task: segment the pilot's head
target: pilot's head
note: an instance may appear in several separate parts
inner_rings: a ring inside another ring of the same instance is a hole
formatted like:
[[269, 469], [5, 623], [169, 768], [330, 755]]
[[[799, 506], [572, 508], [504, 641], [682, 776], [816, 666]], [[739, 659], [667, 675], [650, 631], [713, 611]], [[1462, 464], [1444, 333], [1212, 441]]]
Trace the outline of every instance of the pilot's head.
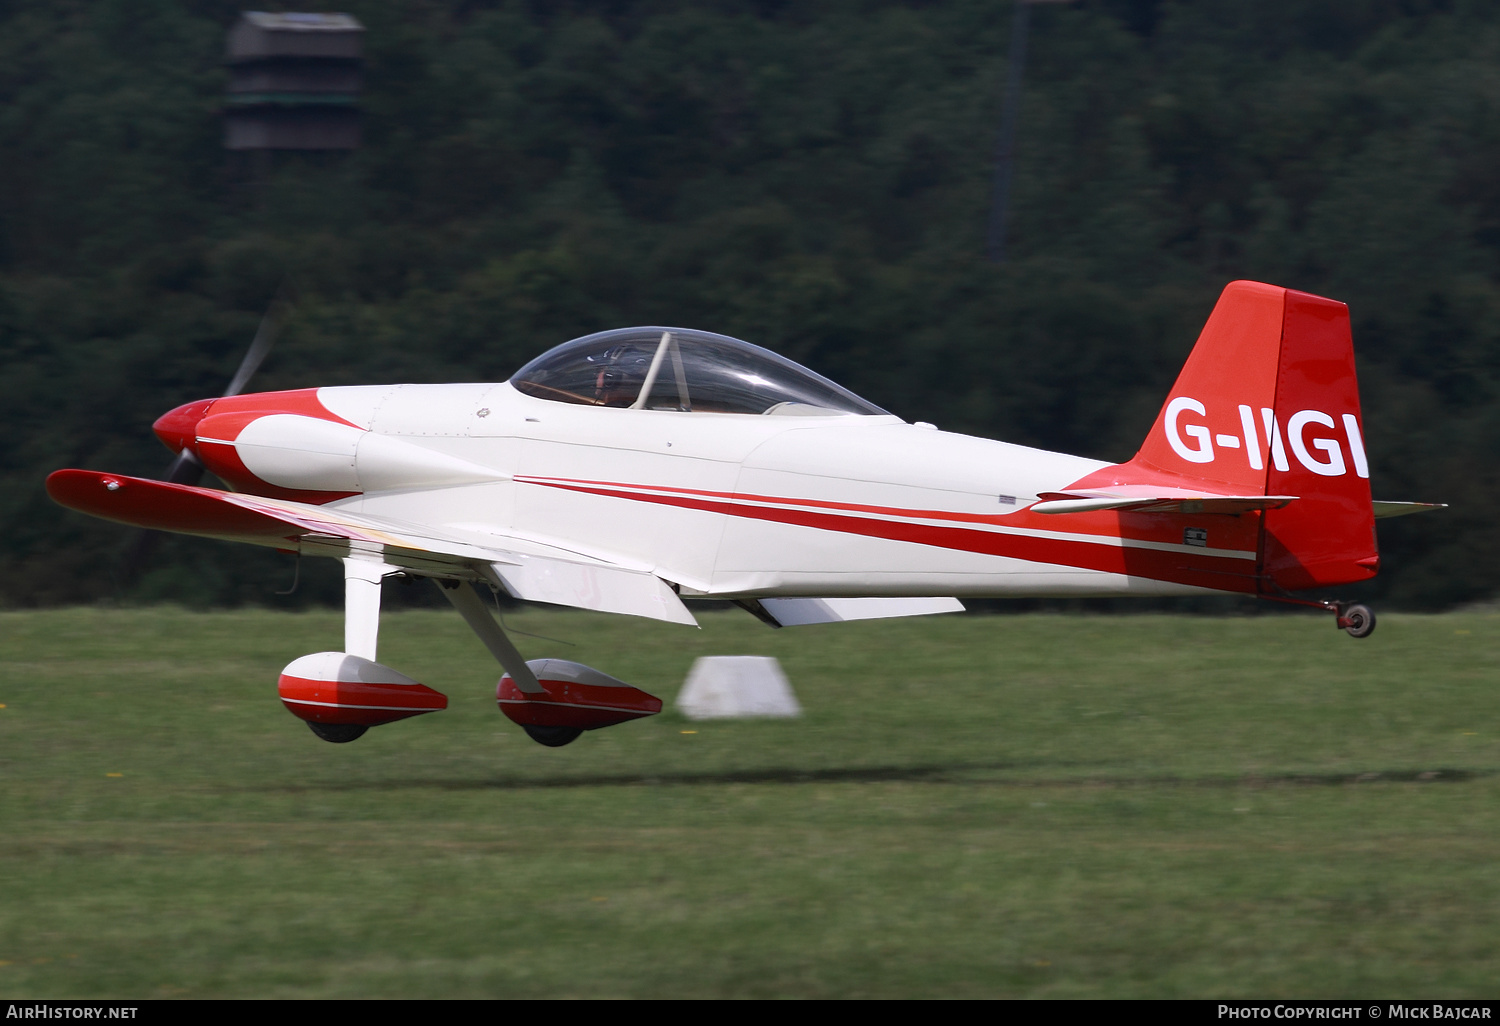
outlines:
[[629, 407], [635, 402], [645, 381], [654, 352], [634, 344], [627, 343], [613, 346], [586, 359], [596, 365], [595, 384], [595, 400], [602, 405], [616, 407]]

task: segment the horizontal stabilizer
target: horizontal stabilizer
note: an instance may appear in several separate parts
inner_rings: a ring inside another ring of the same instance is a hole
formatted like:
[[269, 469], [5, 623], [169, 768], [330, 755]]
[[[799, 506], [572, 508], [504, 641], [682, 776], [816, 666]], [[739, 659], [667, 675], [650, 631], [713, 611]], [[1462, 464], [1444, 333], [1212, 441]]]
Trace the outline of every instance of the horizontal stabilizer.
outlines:
[[1436, 503], [1372, 501], [1374, 515], [1376, 519], [1395, 517], [1447, 508], [1447, 504]]
[[1296, 500], [1297, 496], [1275, 495], [1224, 495], [1204, 492], [1146, 495], [1129, 495], [1099, 492], [1047, 492], [1040, 495], [1041, 501], [1031, 507], [1032, 511], [1045, 514], [1077, 513], [1110, 510], [1157, 513], [1210, 514], [1237, 515], [1257, 510], [1279, 509]]

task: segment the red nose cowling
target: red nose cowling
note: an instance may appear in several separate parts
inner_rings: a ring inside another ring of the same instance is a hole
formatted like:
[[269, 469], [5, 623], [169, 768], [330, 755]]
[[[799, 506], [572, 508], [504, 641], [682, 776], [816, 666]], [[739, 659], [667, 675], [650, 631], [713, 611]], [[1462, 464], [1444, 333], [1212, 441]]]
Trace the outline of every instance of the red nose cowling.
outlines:
[[153, 430], [162, 443], [175, 454], [187, 449], [197, 454], [196, 431], [198, 423], [206, 416], [216, 399], [205, 399], [182, 405], [161, 416], [153, 425]]

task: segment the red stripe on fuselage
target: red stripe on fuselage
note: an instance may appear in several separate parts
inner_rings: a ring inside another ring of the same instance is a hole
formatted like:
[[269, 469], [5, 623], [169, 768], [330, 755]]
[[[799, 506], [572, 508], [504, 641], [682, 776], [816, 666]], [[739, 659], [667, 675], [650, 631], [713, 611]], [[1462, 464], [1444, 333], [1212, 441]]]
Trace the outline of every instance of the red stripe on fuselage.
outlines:
[[[1096, 520], [1095, 530], [1074, 532], [1098, 535], [1100, 542], [1055, 537], [1051, 538], [882, 519], [889, 516], [1000, 526], [1001, 516], [875, 506], [685, 489], [672, 489], [576, 480], [517, 477], [515, 481], [578, 492], [674, 506], [861, 536], [929, 545], [936, 547], [1152, 579], [1227, 591], [1255, 592], [1254, 562], [1243, 558], [1148, 548], [1121, 543], [1122, 533], [1097, 530], [1098, 518], [1167, 516], [1172, 514], [1076, 514]], [[644, 494], [634, 488], [649, 489], [656, 494]], [[750, 502], [768, 503], [760, 506], [744, 505]]]

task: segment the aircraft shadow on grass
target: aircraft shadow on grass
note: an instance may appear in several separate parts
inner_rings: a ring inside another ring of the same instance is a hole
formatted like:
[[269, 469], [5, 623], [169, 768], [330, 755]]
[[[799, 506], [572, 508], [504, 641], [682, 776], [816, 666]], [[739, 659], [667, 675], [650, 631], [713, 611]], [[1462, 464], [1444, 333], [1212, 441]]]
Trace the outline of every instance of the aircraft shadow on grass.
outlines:
[[[527, 777], [520, 776], [458, 779], [352, 781], [228, 789], [236, 791], [299, 793], [399, 790], [414, 788], [445, 790], [525, 790], [624, 787], [727, 785], [796, 785], [826, 783], [890, 783], [960, 784], [1021, 789], [1138, 787], [1245, 788], [1349, 786], [1374, 783], [1463, 783], [1499, 775], [1498, 769], [1394, 769], [1347, 772], [1185, 776], [1168, 774], [1139, 776], [1099, 774], [1068, 778], [986, 778], [978, 775], [1037, 768], [1034, 764], [998, 762], [937, 765], [852, 767], [812, 769], [782, 767], [745, 770], [647, 774], [634, 773]], [[1086, 763], [1058, 763], [1082, 768]]]

